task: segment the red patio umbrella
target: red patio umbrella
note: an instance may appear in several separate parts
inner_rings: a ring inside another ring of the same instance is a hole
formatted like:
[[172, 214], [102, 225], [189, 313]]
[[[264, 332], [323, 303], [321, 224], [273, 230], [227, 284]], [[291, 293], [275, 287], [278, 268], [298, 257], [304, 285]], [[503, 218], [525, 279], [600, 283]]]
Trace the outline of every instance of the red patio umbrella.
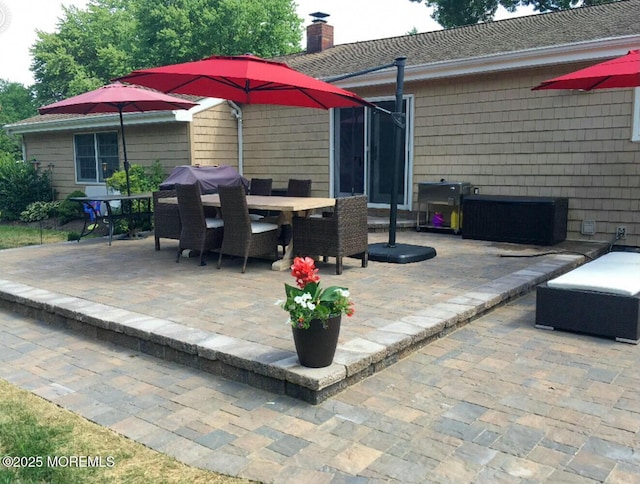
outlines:
[[213, 56], [202, 60], [147, 69], [137, 70], [117, 80], [145, 86], [167, 93], [178, 93], [220, 98], [246, 104], [265, 104], [328, 109], [333, 107], [370, 106], [373, 105], [351, 92], [299, 72], [282, 63], [268, 60], [249, 54], [236, 56]]
[[129, 166], [127, 156], [123, 118], [123, 112], [137, 112], [171, 110], [190, 109], [198, 104], [147, 89], [115, 82], [92, 91], [76, 96], [39, 108], [39, 114], [80, 114], [103, 113], [119, 113], [120, 124], [122, 137], [127, 190], [127, 195], [130, 195]]
[[572, 89], [588, 91], [594, 89], [617, 88], [635, 87], [640, 86], [640, 50], [632, 50], [623, 56], [582, 69], [556, 78], [545, 81], [532, 89], [534, 90], [553, 89]]

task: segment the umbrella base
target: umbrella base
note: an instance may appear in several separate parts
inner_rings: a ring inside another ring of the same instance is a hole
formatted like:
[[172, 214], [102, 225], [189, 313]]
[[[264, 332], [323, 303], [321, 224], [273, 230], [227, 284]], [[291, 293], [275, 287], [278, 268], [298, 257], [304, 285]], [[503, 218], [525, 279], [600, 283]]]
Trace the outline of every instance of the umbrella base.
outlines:
[[376, 244], [370, 244], [368, 248], [369, 252], [369, 260], [383, 262], [403, 264], [418, 262], [430, 259], [436, 256], [436, 249], [429, 247], [404, 244], [397, 244], [392, 247], [387, 243], [378, 243]]

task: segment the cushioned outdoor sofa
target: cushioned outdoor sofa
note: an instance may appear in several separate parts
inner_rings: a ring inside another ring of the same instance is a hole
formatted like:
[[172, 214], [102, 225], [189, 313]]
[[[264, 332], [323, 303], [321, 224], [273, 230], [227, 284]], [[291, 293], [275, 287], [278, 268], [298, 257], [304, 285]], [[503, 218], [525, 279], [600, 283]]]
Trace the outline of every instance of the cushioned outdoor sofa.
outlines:
[[612, 338], [624, 342], [638, 344], [640, 337], [640, 253], [632, 252], [612, 252], [579, 267], [538, 287], [536, 295], [536, 327], [547, 329], [558, 329]]

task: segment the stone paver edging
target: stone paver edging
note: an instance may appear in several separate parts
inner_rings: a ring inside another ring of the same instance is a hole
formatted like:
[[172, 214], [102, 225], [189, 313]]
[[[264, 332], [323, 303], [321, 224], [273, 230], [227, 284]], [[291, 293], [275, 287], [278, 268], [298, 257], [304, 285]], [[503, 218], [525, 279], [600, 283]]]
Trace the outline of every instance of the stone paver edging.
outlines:
[[569, 254], [559, 254], [446, 301], [429, 306], [418, 312], [339, 345], [332, 365], [326, 368], [311, 369], [300, 366], [295, 353], [194, 328], [170, 321], [6, 280], [0, 280], [0, 306], [25, 315], [80, 332], [86, 335], [224, 377], [279, 394], [285, 394], [315, 404], [319, 403], [354, 383], [388, 366], [404, 356], [482, 315], [493, 308], [534, 289], [536, 285], [567, 271], [585, 262], [585, 257]]

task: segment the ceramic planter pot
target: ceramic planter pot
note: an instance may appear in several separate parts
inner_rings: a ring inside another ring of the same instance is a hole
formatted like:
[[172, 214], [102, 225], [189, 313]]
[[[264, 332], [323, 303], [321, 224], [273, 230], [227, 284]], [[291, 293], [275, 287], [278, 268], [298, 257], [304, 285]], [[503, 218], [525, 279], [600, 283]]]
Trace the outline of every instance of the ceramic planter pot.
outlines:
[[292, 327], [293, 336], [297, 354], [301, 365], [306, 367], [315, 368], [319, 368], [329, 366], [332, 364], [336, 349], [340, 330], [341, 319], [341, 315], [328, 318], [326, 330], [320, 320], [312, 320], [308, 329], [301, 329]]

